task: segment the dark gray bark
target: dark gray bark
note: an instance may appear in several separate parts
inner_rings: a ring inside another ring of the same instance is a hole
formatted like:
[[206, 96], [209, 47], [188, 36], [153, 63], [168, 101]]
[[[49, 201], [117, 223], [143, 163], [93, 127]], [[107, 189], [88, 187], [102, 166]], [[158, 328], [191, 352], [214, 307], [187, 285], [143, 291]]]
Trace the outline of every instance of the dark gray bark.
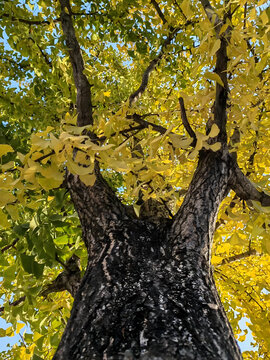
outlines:
[[[217, 35], [221, 41], [221, 46], [216, 55], [216, 71], [225, 86], [217, 84], [214, 108], [214, 121], [221, 131], [215, 140], [211, 138], [211, 142], [219, 141], [223, 144], [221, 150], [215, 153], [210, 151], [201, 150], [197, 169], [181, 207], [172, 220], [161, 218], [154, 221], [134, 218], [109, 187], [95, 166], [96, 182], [91, 188], [82, 183], [76, 175], [68, 174], [66, 183], [82, 225], [83, 237], [89, 256], [87, 269], [77, 292], [70, 318], [53, 360], [130, 360], [134, 359], [157, 360], [181, 359], [186, 360], [227, 360], [242, 359], [239, 349], [215, 287], [210, 262], [212, 241], [218, 209], [221, 202], [229, 190], [233, 189], [240, 198], [258, 200], [264, 205], [270, 203], [270, 197], [259, 192], [246, 178], [227, 150], [226, 113], [228, 92], [227, 71], [227, 46], [230, 35], [230, 28], [220, 37], [219, 32], [222, 25], [230, 15], [229, 11], [221, 21], [215, 13], [208, 0], [200, 1], [210, 21], [214, 22]], [[91, 87], [83, 72], [84, 66], [72, 21], [72, 13], [69, 0], [59, 0], [61, 7], [61, 20], [63, 32], [65, 36], [77, 91], [78, 126], [93, 124], [91, 96]], [[137, 91], [130, 96], [130, 106], [147, 85], [149, 74], [154, 68], [151, 62], [143, 76], [141, 85]], [[134, 114], [132, 120], [145, 127], [152, 125], [142, 117]], [[164, 128], [154, 124], [153, 130], [165, 133]], [[163, 22], [162, 15], [157, 3], [152, 1]], [[188, 133], [191, 133], [186, 116], [184, 125]], [[183, 103], [180, 102], [183, 117]], [[206, 130], [210, 130], [210, 122]]]
[[216, 216], [220, 202], [227, 193], [229, 179], [231, 175], [229, 155], [203, 152], [184, 202], [174, 220], [160, 219], [159, 223], [153, 223], [129, 217], [122, 204], [114, 198], [114, 194], [100, 177], [92, 188], [88, 188], [80, 182], [77, 176], [69, 175], [67, 180], [72, 198], [82, 223], [83, 237], [89, 252], [89, 263], [75, 300], [70, 319], [54, 359], [182, 359], [241, 359], [241, 355], [215, 288], [209, 258]]

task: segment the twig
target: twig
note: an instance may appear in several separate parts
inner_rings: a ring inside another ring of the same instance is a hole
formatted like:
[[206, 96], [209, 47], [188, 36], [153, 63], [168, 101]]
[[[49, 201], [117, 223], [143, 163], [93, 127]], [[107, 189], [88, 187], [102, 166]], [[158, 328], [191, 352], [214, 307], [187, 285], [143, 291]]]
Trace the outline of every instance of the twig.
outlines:
[[145, 127], [143, 128], [147, 128], [151, 126], [153, 129], [163, 135], [164, 134], [166, 133], [167, 129], [164, 127], [160, 125], [155, 124], [149, 121], [144, 120], [142, 115], [137, 114], [135, 113], [131, 115], [126, 115], [126, 118], [129, 120], [131, 120], [143, 126]]
[[[23, 296], [21, 297], [17, 300], [13, 302], [9, 302], [9, 305], [12, 306], [16, 306], [23, 302], [24, 300], [25, 302], [26, 296]], [[4, 310], [4, 306], [0, 307], [0, 312], [3, 312]]]
[[183, 98], [181, 97], [180, 96], [179, 101], [181, 112], [181, 116], [183, 124], [186, 130], [190, 136], [192, 139], [193, 137], [193, 143], [192, 141], [191, 146], [195, 146], [196, 142], [196, 135], [192, 128], [191, 127], [188, 121], [185, 109], [184, 102]]
[[9, 249], [13, 247], [15, 248], [16, 243], [19, 241], [19, 238], [17, 238], [10, 244], [5, 246], [1, 249], [1, 253], [3, 253]]
[[174, 37], [176, 33], [182, 29], [182, 28], [187, 26], [193, 23], [192, 21], [188, 21], [182, 26], [174, 28], [172, 27], [170, 28], [170, 32], [168, 36], [165, 40], [161, 47], [161, 49], [159, 53], [156, 58], [152, 60], [146, 69], [143, 74], [141, 83], [139, 87], [135, 92], [130, 95], [129, 100], [129, 104], [130, 106], [134, 104], [140, 97], [143, 94], [147, 87], [149, 79], [149, 77], [151, 73], [159, 63], [161, 60], [165, 52], [165, 50], [169, 44], [170, 44]]
[[255, 249], [249, 249], [248, 251], [235, 255], [231, 256], [227, 258], [224, 258], [221, 263], [217, 264], [217, 266], [219, 266], [230, 263], [246, 258], [252, 255], [259, 255]]

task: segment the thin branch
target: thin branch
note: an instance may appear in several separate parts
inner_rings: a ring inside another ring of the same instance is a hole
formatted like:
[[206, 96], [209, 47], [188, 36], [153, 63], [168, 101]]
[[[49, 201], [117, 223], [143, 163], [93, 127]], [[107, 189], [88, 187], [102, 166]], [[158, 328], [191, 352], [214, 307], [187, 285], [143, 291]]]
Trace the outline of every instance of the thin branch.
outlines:
[[157, 0], [150, 0], [151, 4], [152, 3], [156, 10], [161, 20], [162, 20], [163, 24], [166, 24], [167, 22], [167, 21], [159, 6], [159, 4], [155, 1]]
[[3, 253], [9, 249], [13, 247], [14, 249], [16, 244], [19, 240], [19, 238], [17, 238], [10, 244], [5, 246], [1, 249], [1, 253]]
[[224, 258], [221, 263], [217, 264], [217, 266], [220, 266], [237, 261], [237, 260], [241, 260], [245, 258], [250, 257], [252, 255], [259, 255], [255, 249], [249, 249], [248, 251], [235, 255], [228, 257], [229, 258]]
[[163, 135], [164, 134], [167, 132], [167, 129], [164, 127], [160, 125], [155, 124], [149, 121], [144, 120], [142, 115], [137, 114], [135, 113], [131, 115], [126, 115], [126, 118], [129, 120], [131, 120], [143, 126], [145, 127], [143, 128], [147, 128], [151, 127], [156, 131]]
[[31, 37], [28, 38], [38, 47], [38, 48], [46, 63], [51, 69], [52, 67], [52, 63], [48, 57], [48, 56], [42, 49], [38, 43]]
[[2, 17], [8, 18], [12, 21], [16, 21], [29, 25], [48, 25], [51, 23], [47, 20], [29, 19], [18, 18], [14, 16], [10, 16], [10, 14], [5, 13], [0, 15], [0, 19], [4, 18]]
[[[25, 302], [26, 296], [23, 296], [21, 297], [17, 300], [13, 302], [9, 302], [9, 305], [12, 306], [16, 306], [23, 302], [24, 300]], [[0, 312], [3, 312], [4, 310], [4, 306], [0, 307]]]
[[191, 146], [195, 146], [196, 142], [196, 135], [192, 128], [191, 127], [188, 121], [185, 109], [184, 102], [183, 98], [181, 97], [180, 96], [179, 101], [181, 112], [181, 116], [183, 124], [186, 130], [190, 136], [192, 139], [193, 137], [193, 141], [191, 145]]
[[165, 40], [161, 47], [161, 49], [159, 53], [156, 58], [152, 60], [146, 69], [143, 74], [141, 83], [139, 87], [135, 92], [130, 95], [129, 100], [129, 105], [131, 106], [132, 105], [139, 99], [146, 89], [148, 84], [150, 74], [160, 62], [163, 56], [168, 45], [170, 44], [177, 32], [181, 30], [182, 28], [187, 26], [193, 23], [192, 21], [187, 21], [184, 25], [176, 28], [171, 27], [170, 32], [168, 36]]

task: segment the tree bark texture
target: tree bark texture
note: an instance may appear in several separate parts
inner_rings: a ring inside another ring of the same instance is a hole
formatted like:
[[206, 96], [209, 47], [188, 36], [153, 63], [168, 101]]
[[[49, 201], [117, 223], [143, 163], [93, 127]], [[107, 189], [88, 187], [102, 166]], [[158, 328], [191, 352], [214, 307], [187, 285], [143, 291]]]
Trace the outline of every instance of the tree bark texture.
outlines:
[[216, 290], [210, 265], [211, 247], [217, 212], [221, 202], [228, 192], [232, 171], [230, 155], [225, 151], [214, 153], [210, 151], [201, 151], [197, 169], [181, 207], [173, 220], [163, 219], [153, 222], [129, 216], [124, 205], [118, 200], [103, 179], [98, 175], [94, 186], [88, 187], [81, 183], [78, 177], [70, 174], [67, 178], [68, 187], [82, 224], [83, 238], [89, 253], [88, 266], [76, 296], [69, 321], [53, 360], [138, 359], [150, 360], [180, 359], [229, 360], [242, 358], [237, 344]]

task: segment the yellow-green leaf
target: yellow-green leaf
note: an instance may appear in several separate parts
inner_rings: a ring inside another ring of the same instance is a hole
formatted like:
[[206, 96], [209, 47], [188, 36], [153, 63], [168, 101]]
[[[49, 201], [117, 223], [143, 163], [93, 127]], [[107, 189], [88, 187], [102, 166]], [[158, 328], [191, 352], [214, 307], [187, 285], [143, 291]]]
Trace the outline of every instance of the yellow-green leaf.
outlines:
[[215, 73], [211, 72], [206, 72], [204, 75], [206, 78], [217, 82], [219, 84], [224, 87], [224, 84], [219, 75]]
[[0, 144], [0, 156], [1, 158], [4, 154], [5, 155], [10, 152], [14, 152], [13, 148], [10, 145], [6, 144]]

